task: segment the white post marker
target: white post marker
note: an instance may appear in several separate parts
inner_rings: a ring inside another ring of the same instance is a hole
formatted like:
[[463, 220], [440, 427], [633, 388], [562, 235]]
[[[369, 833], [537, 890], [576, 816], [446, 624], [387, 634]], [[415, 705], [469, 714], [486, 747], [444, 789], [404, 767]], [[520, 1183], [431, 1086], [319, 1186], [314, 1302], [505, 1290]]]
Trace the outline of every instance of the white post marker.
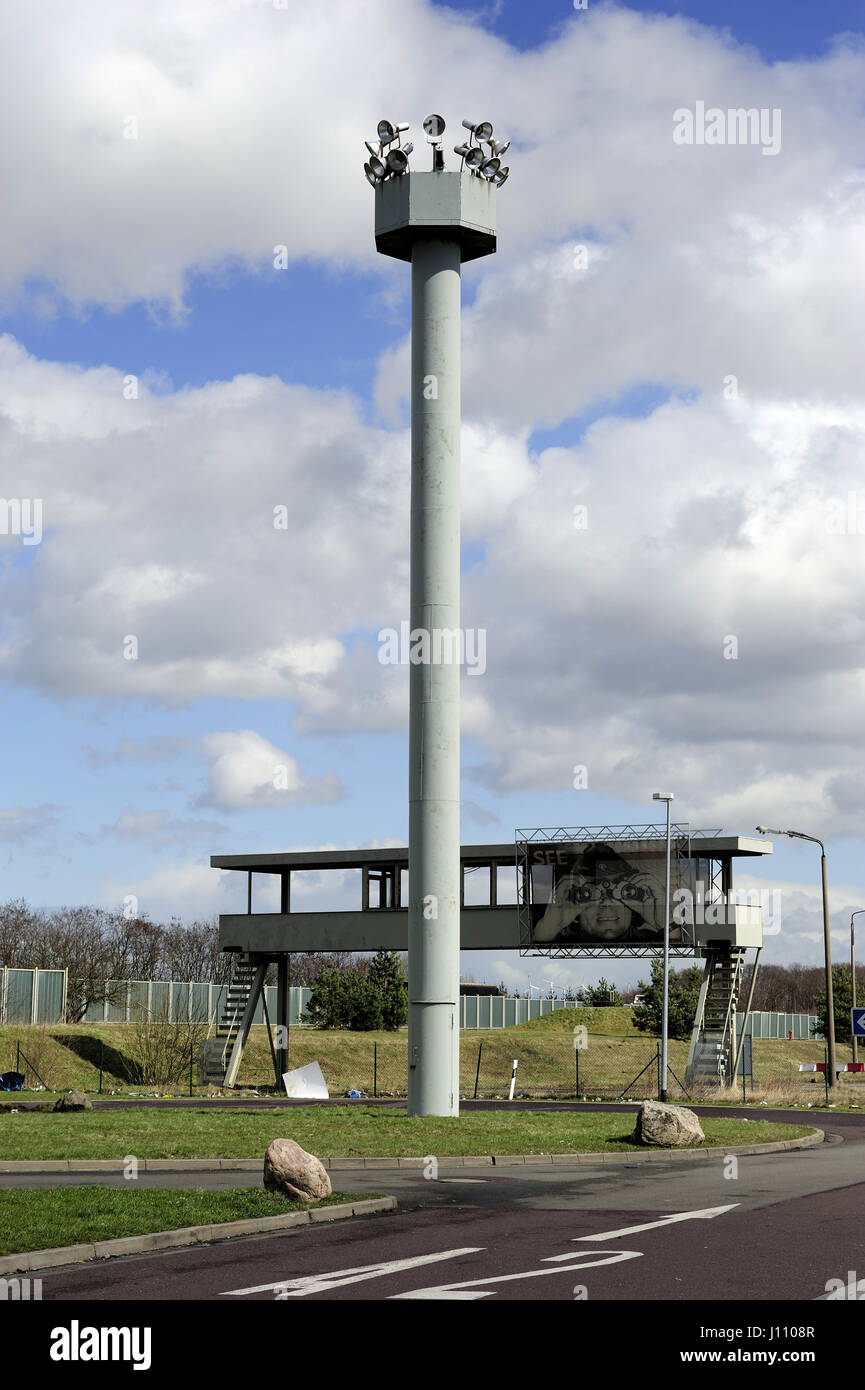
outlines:
[[514, 1097], [515, 1083], [518, 1064], [518, 1059], [513, 1059], [512, 1074], [509, 1095], [509, 1100], [512, 1101]]

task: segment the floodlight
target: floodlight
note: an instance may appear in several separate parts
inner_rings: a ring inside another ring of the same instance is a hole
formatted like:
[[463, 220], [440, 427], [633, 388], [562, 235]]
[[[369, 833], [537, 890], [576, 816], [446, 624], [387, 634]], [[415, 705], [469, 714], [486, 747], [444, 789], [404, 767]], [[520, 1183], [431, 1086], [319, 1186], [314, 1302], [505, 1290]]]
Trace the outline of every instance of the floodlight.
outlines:
[[390, 151], [387, 157], [387, 169], [389, 173], [400, 175], [408, 169], [408, 156], [414, 147], [410, 144], [403, 148], [398, 148]]
[[396, 131], [391, 123], [386, 120], [382, 120], [378, 122], [377, 131], [378, 137], [382, 144], [390, 144], [396, 137]]
[[424, 119], [423, 128], [429, 141], [434, 142], [440, 140], [445, 130], [446, 126], [444, 118], [437, 114], [431, 114]]
[[494, 155], [498, 156], [502, 156], [506, 153], [510, 146], [510, 140], [506, 140], [504, 141], [492, 141], [490, 142]]
[[373, 187], [376, 187], [380, 181], [373, 172], [369, 163], [364, 163], [364, 173], [367, 180]]
[[481, 166], [481, 172], [486, 178], [491, 179], [499, 170], [501, 161], [497, 158], [489, 158]]
[[465, 158], [469, 151], [469, 146], [465, 144], [462, 144], [454, 147], [454, 152], [462, 158]]
[[384, 178], [388, 171], [387, 167], [383, 161], [377, 156], [371, 156], [369, 163], [369, 168], [377, 180]]
[[463, 120], [462, 125], [469, 130], [478, 141], [485, 140], [489, 140], [493, 132], [493, 126], [490, 122], [474, 123], [468, 120]]
[[484, 161], [484, 153], [478, 148], [474, 147], [469, 149], [465, 157], [465, 161], [469, 168], [473, 170], [479, 169]]
[[380, 151], [375, 148], [369, 141], [365, 141], [365, 146], [371, 156], [377, 156]]
[[505, 167], [504, 169], [501, 169], [492, 176], [491, 181], [496, 187], [501, 187], [507, 179], [509, 175], [509, 167]]

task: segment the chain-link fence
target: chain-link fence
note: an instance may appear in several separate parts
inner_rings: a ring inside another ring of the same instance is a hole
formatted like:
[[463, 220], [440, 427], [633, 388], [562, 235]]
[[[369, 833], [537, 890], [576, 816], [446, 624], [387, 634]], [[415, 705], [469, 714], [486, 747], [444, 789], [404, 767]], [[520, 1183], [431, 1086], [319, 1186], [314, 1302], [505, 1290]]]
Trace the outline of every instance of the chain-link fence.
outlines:
[[[655, 1039], [593, 1036], [578, 1047], [570, 1033], [533, 1033], [524, 1037], [466, 1034], [460, 1040], [460, 1092], [462, 1099], [508, 1098], [515, 1060], [514, 1098], [585, 1098], [616, 1099], [623, 1095], [639, 1100], [658, 1096], [658, 1045]], [[407, 1035], [372, 1039], [361, 1034], [341, 1034], [338, 1047], [333, 1036], [323, 1032], [312, 1036], [305, 1030], [290, 1034], [288, 1067], [295, 1069], [317, 1060], [333, 1097], [355, 1090], [369, 1097], [405, 1097], [407, 1089]], [[266, 1040], [251, 1034], [237, 1081], [238, 1086], [271, 1085], [274, 1079]], [[687, 1044], [671, 1045], [670, 1094], [682, 1095]]]

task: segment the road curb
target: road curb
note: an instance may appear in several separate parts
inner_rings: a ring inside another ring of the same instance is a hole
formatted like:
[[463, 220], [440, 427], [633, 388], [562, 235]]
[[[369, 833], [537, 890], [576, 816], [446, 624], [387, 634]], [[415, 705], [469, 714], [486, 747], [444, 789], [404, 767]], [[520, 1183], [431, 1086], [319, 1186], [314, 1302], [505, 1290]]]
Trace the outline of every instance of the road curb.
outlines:
[[396, 1197], [386, 1196], [266, 1217], [182, 1228], [96, 1242], [21, 1253], [0, 1258], [0, 1276], [52, 1267], [58, 1265], [91, 1261], [100, 1259], [214, 1242], [239, 1236], [270, 1233], [292, 1228], [347, 1219], [354, 1216], [392, 1211], [397, 1208]]
[[[672, 1162], [685, 1158], [695, 1159], [723, 1155], [747, 1156], [812, 1148], [824, 1143], [824, 1130], [815, 1128], [815, 1133], [798, 1138], [755, 1144], [684, 1149], [638, 1150], [622, 1153], [443, 1156], [437, 1157], [438, 1167], [529, 1166], [550, 1164], [595, 1165], [599, 1163]], [[224, 1158], [220, 1159], [188, 1159], [138, 1160], [138, 1170], [148, 1172], [169, 1172], [262, 1171], [263, 1159]], [[36, 1160], [0, 1163], [0, 1174], [20, 1175], [60, 1172], [124, 1172], [125, 1160]], [[389, 1169], [422, 1169], [430, 1162], [428, 1157], [322, 1157], [320, 1161], [330, 1172]]]

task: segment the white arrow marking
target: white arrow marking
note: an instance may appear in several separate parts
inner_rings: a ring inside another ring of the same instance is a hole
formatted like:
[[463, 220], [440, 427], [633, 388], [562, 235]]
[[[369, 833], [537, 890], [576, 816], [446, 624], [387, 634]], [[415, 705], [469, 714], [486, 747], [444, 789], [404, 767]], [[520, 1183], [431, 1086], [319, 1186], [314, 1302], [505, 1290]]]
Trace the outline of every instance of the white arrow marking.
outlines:
[[[490, 1296], [497, 1290], [493, 1289], [488, 1292], [474, 1291], [483, 1285], [497, 1285], [507, 1282], [583, 1270], [641, 1257], [643, 1252], [625, 1251], [610, 1252], [592, 1251], [585, 1254], [604, 1254], [605, 1258], [581, 1261], [552, 1269], [539, 1269], [414, 1290], [391, 1296], [389, 1300], [427, 1299], [468, 1301]], [[573, 1261], [579, 1256], [577, 1251], [566, 1257]], [[560, 1256], [555, 1259], [567, 1258]]]
[[468, 1247], [400, 1260], [380, 1263], [286, 1280], [278, 1280], [273, 1283], [225, 1292], [222, 1296], [245, 1296], [277, 1290], [282, 1297], [300, 1297], [323, 1292], [345, 1285], [360, 1282], [417, 1267], [482, 1251], [483, 1247]]
[[[735, 1203], [724, 1206], [675, 1214], [647, 1223], [611, 1231], [574, 1238], [580, 1241], [601, 1241], [610, 1240], [642, 1232], [671, 1224], [693, 1219], [711, 1219], [732, 1210], [741, 1204]], [[553, 1258], [566, 1258], [562, 1256]]]

